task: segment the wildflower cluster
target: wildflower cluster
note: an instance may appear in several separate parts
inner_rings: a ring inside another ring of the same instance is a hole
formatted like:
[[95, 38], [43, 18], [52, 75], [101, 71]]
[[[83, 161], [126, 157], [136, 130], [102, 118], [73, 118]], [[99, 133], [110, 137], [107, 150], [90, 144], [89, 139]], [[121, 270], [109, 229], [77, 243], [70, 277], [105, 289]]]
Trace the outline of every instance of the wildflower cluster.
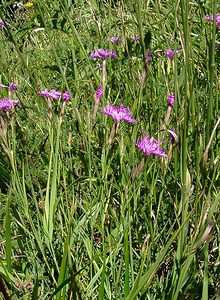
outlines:
[[[116, 125], [123, 121], [128, 123], [135, 124], [138, 122], [135, 118], [133, 118], [129, 107], [125, 108], [123, 103], [119, 107], [113, 104], [109, 104], [101, 109], [102, 113], [113, 118]], [[142, 150], [145, 155], [155, 155], [163, 157], [167, 157], [166, 153], [160, 146], [164, 141], [159, 141], [147, 135], [140, 139], [136, 142], [136, 146]], [[105, 62], [107, 58], [115, 58], [117, 55], [115, 51], [110, 51], [106, 49], [101, 48], [96, 51], [94, 51], [90, 54], [90, 58], [101, 59]], [[97, 112], [99, 103], [101, 98], [103, 94], [103, 87], [101, 84], [95, 92], [95, 100], [94, 111], [93, 116], [95, 117]], [[174, 104], [175, 99], [173, 91], [171, 92], [168, 98], [168, 111], [166, 117], [165, 125], [167, 125], [170, 115], [171, 110]], [[103, 63], [102, 68], [102, 74], [103, 84], [105, 84], [107, 72], [106, 71], [106, 64]], [[151, 51], [147, 51], [145, 58], [145, 66], [149, 64], [151, 59], [152, 54]], [[165, 54], [168, 58], [172, 59], [177, 51], [166, 50]], [[121, 39], [117, 37], [112, 37], [107, 40], [113, 43], [117, 43], [121, 42]], [[140, 36], [135, 36], [134, 39], [136, 41], [140, 41]], [[112, 130], [110, 140], [112, 140], [112, 136], [115, 134]]]
[[[113, 59], [117, 57], [116, 51], [103, 48], [98, 49], [90, 53], [90, 57], [94, 59], [100, 59], [104, 62], [102, 64], [103, 84], [101, 84], [95, 92], [94, 97], [95, 98], [94, 115], [95, 116], [97, 111], [100, 100], [103, 95], [103, 85], [106, 81], [107, 72], [106, 71], [106, 59]], [[120, 104], [120, 107], [113, 104], [109, 104], [101, 109], [102, 113], [113, 118], [116, 124], [118, 124], [123, 121], [128, 123], [135, 124], [138, 122], [135, 118], [133, 118], [129, 107], [124, 107], [124, 104]], [[160, 147], [163, 141], [159, 141], [147, 135], [140, 139], [137, 140], [136, 145], [145, 155], [155, 155], [163, 157], [167, 157], [166, 152]], [[61, 92], [54, 89], [49, 90], [45, 89], [36, 93], [47, 98], [57, 100], [62, 99], [64, 103], [70, 100], [70, 95], [68, 91]], [[0, 102], [0, 111], [10, 109], [19, 103], [19, 101], [10, 99], [3, 98]], [[166, 127], [168, 123], [171, 111], [174, 104], [175, 98], [174, 93], [170, 92], [168, 99], [168, 108], [164, 123]], [[172, 60], [174, 56], [180, 50], [175, 50], [167, 49], [165, 52], [165, 56]], [[0, 84], [0, 88], [6, 88], [10, 91], [14, 91], [18, 88], [14, 83], [10, 83], [7, 87], [7, 85]], [[122, 42], [122, 38], [114, 36], [107, 39], [107, 41], [117, 44]], [[151, 59], [152, 53], [148, 50], [145, 57], [145, 65], [149, 64]], [[216, 21], [216, 27], [220, 27], [220, 14], [217, 14], [215, 19]], [[205, 16], [205, 19], [213, 23], [215, 17], [211, 16]], [[135, 41], [139, 42], [142, 38], [138, 35], [133, 37], [134, 42]], [[171, 133], [170, 139], [171, 143], [174, 143], [174, 139]], [[0, 19], [0, 27], [4, 26], [4, 22]], [[174, 134], [175, 132], [174, 128], [173, 130]]]

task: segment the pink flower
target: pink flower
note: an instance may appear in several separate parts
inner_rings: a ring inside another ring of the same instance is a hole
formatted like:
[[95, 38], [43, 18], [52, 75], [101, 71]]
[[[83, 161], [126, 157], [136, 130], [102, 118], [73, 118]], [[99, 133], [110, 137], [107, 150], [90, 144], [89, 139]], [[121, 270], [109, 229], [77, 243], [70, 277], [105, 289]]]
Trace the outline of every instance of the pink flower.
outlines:
[[51, 98], [56, 100], [60, 97], [62, 96], [63, 101], [65, 102], [69, 101], [70, 97], [70, 95], [68, 91], [64, 91], [63, 93], [55, 90], [56, 89], [47, 90], [49, 89], [45, 89], [36, 93], [47, 98]]
[[171, 49], [169, 49], [165, 51], [165, 55], [170, 59], [173, 59], [175, 53], [176, 52], [171, 50]]
[[173, 92], [171, 92], [168, 97], [168, 106], [173, 107], [175, 101], [175, 97]]
[[123, 121], [134, 124], [137, 123], [137, 119], [136, 121], [132, 116], [131, 112], [129, 108], [124, 108], [124, 105], [122, 104], [118, 107], [112, 104], [110, 104], [105, 107], [101, 109], [101, 112], [107, 115], [108, 116], [112, 117], [115, 121], [117, 123], [121, 123], [119, 122]]
[[147, 51], [145, 59], [146, 64], [149, 64], [151, 57], [151, 51]]
[[39, 91], [38, 94], [48, 98], [52, 98], [56, 100], [62, 95], [62, 93], [53, 89], [49, 91], [46, 89], [45, 90]]
[[10, 83], [9, 87], [8, 85], [8, 89], [9, 91], [13, 91], [17, 90], [17, 86], [13, 83]]
[[99, 101], [103, 94], [103, 88], [101, 84], [96, 91], [95, 94], [96, 100], [98, 100]]
[[143, 137], [143, 139], [139, 139], [136, 143], [136, 146], [146, 155], [155, 155], [163, 157], [167, 157], [167, 156], [166, 152], [162, 149], [161, 150], [160, 146], [163, 142], [164, 141], [159, 141], [146, 135], [146, 136]]
[[6, 88], [10, 91], [12, 91], [17, 90], [17, 86], [13, 83], [9, 83], [11, 84], [8, 86], [1, 84], [0, 83], [0, 88]]
[[[219, 28], [220, 26], [220, 14], [216, 14], [216, 27]], [[205, 18], [207, 21], [212, 22], [214, 21], [214, 19], [213, 15], [206, 15]]]
[[48, 97], [50, 97], [49, 93], [50, 92], [46, 89], [38, 92], [36, 93], [42, 96], [50, 98]]
[[63, 92], [62, 97], [63, 101], [66, 102], [70, 100], [70, 95], [68, 91], [64, 91], [66, 92]]
[[0, 101], [0, 112], [2, 112], [4, 110], [8, 110], [13, 109], [11, 108], [19, 104], [21, 102], [18, 100], [9, 99], [5, 98], [2, 98]]
[[114, 51], [108, 51], [110, 50], [99, 48], [101, 49], [96, 50], [98, 51], [93, 51], [90, 55], [91, 58], [100, 59], [114, 58], [117, 57], [117, 53]]
[[49, 91], [49, 97], [50, 97], [54, 99], [58, 99], [62, 94], [61, 92], [57, 91], [54, 89], [53, 89]]

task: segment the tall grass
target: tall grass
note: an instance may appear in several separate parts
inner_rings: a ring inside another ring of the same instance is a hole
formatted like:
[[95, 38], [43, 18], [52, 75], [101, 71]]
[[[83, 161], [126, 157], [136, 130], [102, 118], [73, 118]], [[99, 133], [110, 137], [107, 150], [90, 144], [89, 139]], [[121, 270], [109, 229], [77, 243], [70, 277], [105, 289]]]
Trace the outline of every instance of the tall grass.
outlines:
[[[6, 88], [0, 90], [1, 96], [20, 100], [20, 105], [9, 111], [1, 111], [0, 143], [0, 220], [2, 229], [0, 235], [0, 287], [2, 299], [35, 299], [194, 299], [218, 299], [220, 286], [219, 279], [219, 136], [218, 73], [220, 58], [218, 47], [220, 33], [215, 24], [204, 19], [204, 15], [217, 15], [220, 9], [217, 1], [110, 1], [87, 0], [43, 1], [35, 0], [32, 7], [22, 6], [12, 18], [8, 14], [8, 1], [2, 1], [0, 17], [6, 24], [0, 30], [0, 84], [9, 85], [12, 81], [18, 86], [18, 90], [8, 92]], [[99, 110], [93, 118], [94, 94], [99, 85], [104, 82], [104, 93], [99, 104], [99, 109], [112, 102], [117, 106], [121, 103], [130, 108], [138, 123], [132, 125], [124, 122], [117, 124]], [[135, 146], [137, 139], [146, 134], [163, 141], [168, 157], [146, 156]], [[91, 59], [89, 54], [99, 48], [106, 48], [117, 51], [117, 58], [106, 60], [107, 75], [104, 81], [100, 61]], [[61, 98], [51, 102], [52, 108], [48, 107], [48, 100], [36, 93], [45, 88], [71, 92], [71, 99], [64, 108]], [[175, 95], [175, 102], [165, 125], [168, 96], [172, 90]], [[120, 36], [123, 43], [113, 44], [106, 39], [112, 36]], [[177, 50], [173, 59], [167, 58], [164, 52], [168, 49]], [[175, 142], [171, 145], [170, 134], [175, 127]], [[152, 54], [150, 62], [146, 62], [145, 58], [148, 51]], [[141, 41], [134, 41], [135, 35], [140, 35]]]

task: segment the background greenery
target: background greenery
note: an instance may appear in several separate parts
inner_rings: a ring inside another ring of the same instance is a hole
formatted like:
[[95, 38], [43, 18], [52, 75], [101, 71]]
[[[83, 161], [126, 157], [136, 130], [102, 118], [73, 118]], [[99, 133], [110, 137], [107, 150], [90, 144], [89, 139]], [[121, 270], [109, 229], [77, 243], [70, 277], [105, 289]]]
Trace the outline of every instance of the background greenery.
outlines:
[[[219, 238], [219, 201], [220, 197], [219, 158], [219, 97], [220, 33], [213, 24], [206, 21], [203, 16], [220, 12], [218, 1], [153, 1], [129, 0], [125, 1], [69, 0], [41, 1], [35, 0], [32, 5], [25, 3], [12, 16], [8, 8], [15, 1], [1, 1], [0, 17], [8, 24], [0, 30], [0, 83], [8, 85], [11, 81], [17, 84], [18, 90], [8, 95], [5, 89], [0, 90], [0, 95], [20, 100], [21, 104], [14, 112], [1, 112], [0, 148], [0, 274], [12, 299], [189, 299], [220, 299], [219, 264], [220, 259]], [[107, 80], [99, 107], [112, 103], [128, 105], [132, 110], [133, 116], [140, 121], [134, 125], [121, 123], [110, 146], [108, 140], [114, 121], [98, 111], [96, 118], [92, 118], [94, 103], [94, 92], [102, 81], [99, 61], [90, 58], [89, 54], [98, 48], [107, 48], [117, 51], [118, 58], [107, 61]], [[144, 156], [134, 144], [144, 133], [165, 141], [163, 146], [169, 154], [167, 159], [147, 156], [143, 170], [136, 176], [131, 177]], [[67, 103], [62, 122], [60, 116], [61, 102], [53, 101], [53, 119], [48, 121], [46, 100], [36, 92], [45, 88], [70, 91], [72, 100]], [[170, 91], [175, 92], [175, 104], [166, 130], [161, 130], [167, 107], [167, 98]], [[141, 84], [140, 80], [143, 70], [145, 53], [149, 50], [153, 53], [147, 69], [146, 83]], [[169, 130], [174, 127], [179, 141], [170, 145]], [[179, 50], [172, 61], [164, 54], [166, 49]], [[121, 36], [122, 44], [112, 44], [106, 39], [113, 36]], [[141, 42], [133, 41], [136, 34], [141, 36]]]

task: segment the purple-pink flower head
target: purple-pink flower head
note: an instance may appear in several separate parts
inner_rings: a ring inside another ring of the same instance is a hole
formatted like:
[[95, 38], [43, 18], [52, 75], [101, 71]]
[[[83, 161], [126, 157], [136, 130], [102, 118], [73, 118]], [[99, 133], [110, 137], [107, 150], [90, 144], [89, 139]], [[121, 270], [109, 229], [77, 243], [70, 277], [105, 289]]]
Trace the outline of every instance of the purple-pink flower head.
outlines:
[[45, 90], [43, 90], [36, 93], [38, 94], [45, 97], [49, 97], [49, 92], [46, 88]]
[[97, 89], [95, 93], [95, 97], [97, 101], [99, 101], [103, 94], [103, 88], [101, 84]]
[[107, 41], [114, 43], [117, 43], [115, 44], [120, 43], [122, 42], [122, 39], [119, 37], [110, 37], [112, 38], [108, 38]]
[[173, 92], [170, 92], [169, 96], [168, 97], [168, 106], [173, 107], [175, 101], [175, 97]]
[[14, 91], [17, 90], [17, 86], [13, 83], [9, 83], [11, 84], [8, 86], [1, 84], [0, 83], [0, 88], [6, 88], [10, 91]]
[[1, 18], [0, 21], [0, 28], [2, 28], [5, 24]]
[[137, 120], [133, 118], [131, 112], [129, 108], [124, 108], [124, 105], [122, 104], [118, 107], [112, 104], [110, 104], [105, 107], [101, 109], [101, 112], [107, 115], [108, 116], [112, 117], [115, 121], [117, 123], [121, 123], [119, 122], [123, 121], [134, 124], [137, 123]]
[[[216, 14], [216, 27], [219, 28], [220, 26], [220, 14]], [[212, 15], [206, 15], [205, 18], [207, 21], [212, 22], [214, 21], [214, 16]]]
[[162, 149], [161, 150], [160, 145], [164, 142], [160, 141], [159, 141], [146, 135], [146, 136], [142, 137], [144, 138], [142, 139], [137, 140], [136, 145], [139, 149], [140, 148], [142, 152], [146, 155], [155, 155], [163, 157], [167, 157], [167, 156], [166, 152]]
[[101, 49], [96, 50], [98, 51], [93, 51], [90, 55], [91, 58], [100, 59], [104, 59], [104, 60], [108, 58], [115, 58], [117, 57], [117, 53], [114, 51], [108, 51], [110, 50], [99, 48]]
[[66, 102], [70, 100], [70, 95], [68, 91], [64, 91], [66, 92], [63, 92], [62, 97], [63, 101]]
[[54, 99], [58, 99], [62, 94], [61, 92], [57, 91], [54, 89], [53, 89], [49, 91], [49, 96]]
[[8, 89], [9, 91], [13, 91], [17, 90], [17, 86], [13, 83], [10, 83], [9, 87], [8, 85]]
[[165, 54], [169, 59], [173, 59], [175, 52], [170, 49], [169, 49], [165, 51]]
[[19, 100], [15, 100], [4, 98], [3, 97], [0, 101], [0, 112], [2, 112], [4, 110], [8, 110], [13, 109], [11, 108], [19, 104], [20, 102]]
[[140, 41], [141, 39], [140, 35], [135, 35], [137, 36], [134, 36], [133, 40], [134, 38], [134, 41]]
[[149, 63], [151, 59], [151, 52], [149, 51], [147, 51], [145, 59], [146, 64], [150, 64]]
[[39, 91], [38, 94], [45, 97], [50, 98], [52, 98], [56, 100], [63, 94], [61, 92], [57, 91], [54, 89], [53, 89], [49, 91], [46, 89], [45, 90]]

